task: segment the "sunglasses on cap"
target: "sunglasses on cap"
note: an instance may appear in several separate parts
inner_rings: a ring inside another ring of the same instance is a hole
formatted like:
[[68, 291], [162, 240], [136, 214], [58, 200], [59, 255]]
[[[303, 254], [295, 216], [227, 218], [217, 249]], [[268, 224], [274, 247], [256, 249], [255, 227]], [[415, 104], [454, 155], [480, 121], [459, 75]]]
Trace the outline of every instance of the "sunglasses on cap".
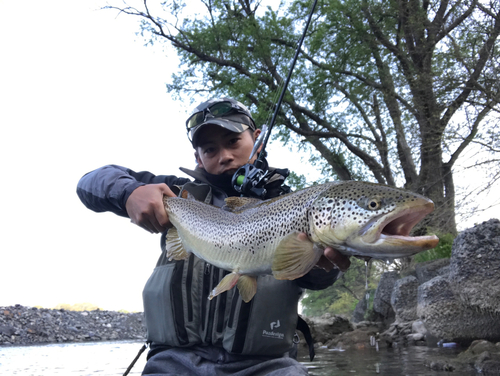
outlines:
[[222, 117], [226, 115], [237, 113], [249, 116], [247, 112], [235, 104], [227, 101], [219, 102], [207, 107], [203, 110], [194, 114], [187, 119], [186, 123], [186, 127], [188, 132], [194, 128], [202, 124], [207, 120], [207, 116], [211, 115], [214, 118]]

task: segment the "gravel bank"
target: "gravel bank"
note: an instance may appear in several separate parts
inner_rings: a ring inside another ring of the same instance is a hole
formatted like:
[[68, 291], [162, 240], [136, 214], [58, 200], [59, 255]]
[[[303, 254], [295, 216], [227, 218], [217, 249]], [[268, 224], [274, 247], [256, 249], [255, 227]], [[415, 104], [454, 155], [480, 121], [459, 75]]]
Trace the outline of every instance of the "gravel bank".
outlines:
[[146, 330], [143, 321], [143, 313], [125, 313], [99, 310], [89, 311], [70, 311], [62, 309], [58, 310], [30, 307], [16, 305], [7, 307], [0, 307], [0, 345], [29, 345], [51, 343], [96, 341], [107, 340], [138, 340], [145, 339]]

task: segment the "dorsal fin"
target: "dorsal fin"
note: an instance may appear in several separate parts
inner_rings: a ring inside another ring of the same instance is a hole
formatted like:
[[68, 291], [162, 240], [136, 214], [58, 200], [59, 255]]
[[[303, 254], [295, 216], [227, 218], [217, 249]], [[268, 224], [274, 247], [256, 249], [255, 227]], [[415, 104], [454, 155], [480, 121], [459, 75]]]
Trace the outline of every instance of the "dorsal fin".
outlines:
[[192, 201], [197, 201], [193, 194], [192, 194], [187, 190], [183, 189], [185, 190], [182, 190], [180, 198], [186, 199]]
[[242, 197], [229, 197], [225, 199], [225, 204], [222, 208], [227, 211], [236, 212], [240, 212], [257, 206], [263, 202], [262, 200], [256, 198]]

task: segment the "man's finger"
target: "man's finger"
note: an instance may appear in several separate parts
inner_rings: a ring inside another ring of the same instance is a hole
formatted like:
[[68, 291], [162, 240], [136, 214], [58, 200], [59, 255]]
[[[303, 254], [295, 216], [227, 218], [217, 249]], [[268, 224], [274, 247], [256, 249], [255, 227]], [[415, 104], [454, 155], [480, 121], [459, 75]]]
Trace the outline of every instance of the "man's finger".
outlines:
[[149, 232], [150, 233], [154, 233], [149, 227], [147, 224], [143, 223], [136, 223], [135, 221], [131, 220], [132, 223]]
[[329, 261], [335, 265], [343, 272], [347, 271], [347, 270], [350, 266], [350, 258], [342, 254], [338, 251], [330, 247], [326, 247], [323, 254]]
[[177, 197], [177, 196], [167, 185], [163, 184], [161, 185], [160, 186], [161, 190], [163, 194], [169, 197]]
[[324, 269], [326, 272], [330, 272], [335, 266], [332, 262], [327, 259], [323, 254], [318, 261], [316, 265], [320, 268]]
[[165, 210], [163, 206], [157, 210], [156, 209], [154, 213], [155, 217], [153, 221], [152, 219], [152, 222], [156, 230], [161, 233], [171, 226], [168, 215]]

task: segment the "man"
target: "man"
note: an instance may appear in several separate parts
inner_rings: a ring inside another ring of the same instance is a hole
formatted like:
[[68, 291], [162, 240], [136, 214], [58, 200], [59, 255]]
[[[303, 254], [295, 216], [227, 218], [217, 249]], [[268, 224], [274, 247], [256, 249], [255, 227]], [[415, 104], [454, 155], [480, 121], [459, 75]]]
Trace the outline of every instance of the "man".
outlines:
[[[249, 111], [244, 105], [231, 98], [209, 100], [199, 105], [186, 122], [188, 134], [194, 148], [197, 165], [195, 171], [182, 170], [194, 177], [194, 181], [173, 176], [156, 176], [148, 172], [135, 172], [120, 166], [106, 166], [86, 174], [79, 182], [77, 192], [81, 200], [88, 208], [97, 212], [110, 211], [129, 218], [137, 225], [152, 233], [162, 233], [161, 243], [162, 253], [154, 270], [144, 289], [143, 296], [148, 341], [152, 345], [143, 375], [305, 375], [308, 371], [294, 359], [295, 330], [301, 322], [296, 311], [302, 288], [322, 289], [331, 285], [339, 277], [339, 269], [346, 270], [349, 266], [349, 259], [330, 248], [326, 248], [317, 268], [295, 281], [279, 281], [270, 276], [259, 276], [257, 294], [249, 303], [243, 302], [236, 288], [224, 293], [211, 300], [206, 299], [210, 292], [228, 272], [217, 268], [192, 255], [189, 259], [180, 261], [167, 261], [165, 249], [165, 239], [170, 223], [163, 205], [163, 195], [174, 197], [189, 191], [196, 199], [221, 207], [228, 196], [238, 195], [230, 182], [234, 172], [248, 161], [255, 142], [261, 131], [257, 129]], [[270, 169], [274, 172], [266, 185], [266, 198], [276, 197], [289, 191], [280, 170]]]

